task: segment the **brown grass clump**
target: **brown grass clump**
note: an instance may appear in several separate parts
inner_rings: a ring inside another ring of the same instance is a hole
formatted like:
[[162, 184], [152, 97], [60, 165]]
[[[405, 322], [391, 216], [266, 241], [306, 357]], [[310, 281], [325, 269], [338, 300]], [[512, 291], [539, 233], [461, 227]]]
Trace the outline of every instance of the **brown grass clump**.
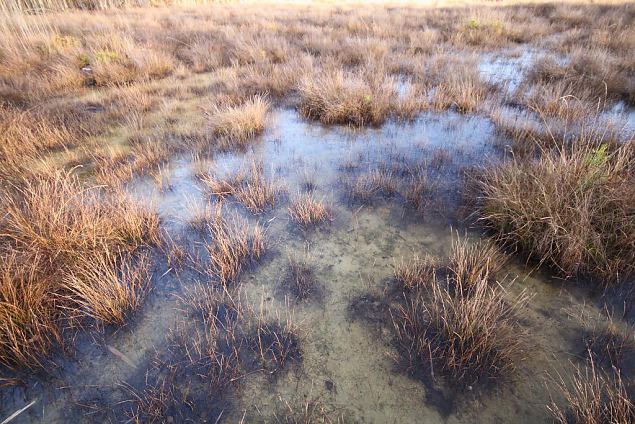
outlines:
[[394, 94], [394, 89], [390, 81], [376, 77], [370, 83], [359, 77], [339, 71], [340, 72], [326, 72], [320, 77], [306, 78], [299, 86], [300, 98], [299, 112], [307, 118], [317, 120], [324, 124], [340, 124], [358, 126], [376, 126], [381, 124], [389, 117], [391, 104]]
[[257, 260], [265, 253], [265, 235], [264, 230], [259, 224], [250, 229], [247, 223], [236, 218], [228, 219], [222, 214], [222, 206], [218, 205], [208, 228], [212, 238], [212, 242], [207, 247], [211, 263], [210, 273], [223, 285], [227, 285], [235, 281], [241, 272], [250, 261]]
[[504, 291], [498, 287], [493, 287], [483, 278], [474, 283], [470, 294], [460, 289], [452, 292], [435, 280], [428, 284], [425, 289], [418, 290], [406, 297], [405, 304], [391, 312], [398, 346], [412, 367], [422, 367], [422, 370], [430, 370], [433, 375], [438, 371], [450, 378], [452, 382], [462, 387], [472, 386], [476, 383], [485, 384], [501, 379], [513, 372], [523, 352], [522, 340], [517, 323], [517, 314], [526, 301], [526, 296], [520, 296], [508, 301]]
[[480, 79], [477, 73], [460, 73], [450, 72], [442, 83], [437, 88], [433, 101], [433, 106], [437, 109], [443, 110], [454, 106], [459, 113], [473, 113], [477, 111], [485, 99], [487, 94], [487, 88]]
[[466, 387], [478, 382], [482, 384], [508, 376], [515, 368], [517, 361], [522, 359], [523, 344], [517, 319], [519, 311], [528, 299], [524, 293], [510, 299], [508, 294], [498, 282], [492, 284], [493, 278], [504, 262], [504, 257], [487, 242], [468, 244], [467, 239], [456, 238], [453, 243], [451, 255], [446, 265], [435, 257], [427, 255], [422, 258], [415, 255], [410, 261], [403, 261], [396, 265], [394, 275], [400, 286], [401, 304], [390, 311], [398, 348], [412, 372], [429, 370], [434, 378], [437, 368], [459, 386]]
[[208, 188], [211, 194], [220, 198], [231, 196], [235, 193], [236, 187], [239, 182], [232, 179], [221, 179], [214, 175], [207, 173], [205, 173], [199, 176], [199, 180]]
[[439, 265], [439, 260], [435, 257], [426, 254], [423, 258], [415, 255], [410, 261], [403, 261], [395, 266], [394, 275], [395, 279], [401, 284], [403, 289], [410, 290], [417, 289], [421, 289], [435, 280], [436, 271]]
[[326, 222], [331, 220], [331, 213], [323, 201], [317, 200], [310, 194], [303, 194], [293, 201], [288, 210], [291, 220], [306, 228], [310, 226]]
[[228, 105], [223, 107], [215, 106], [207, 112], [212, 133], [217, 139], [219, 148], [226, 150], [234, 148], [244, 148], [250, 140], [264, 132], [267, 115], [271, 104], [263, 97], [256, 96], [237, 106]]
[[282, 190], [278, 183], [267, 178], [264, 172], [263, 162], [254, 160], [249, 167], [249, 171], [245, 174], [245, 178], [234, 191], [234, 197], [249, 210], [254, 213], [260, 213], [265, 211], [266, 209], [275, 207], [276, 203], [282, 192]]
[[450, 273], [452, 281], [458, 286], [468, 289], [482, 280], [493, 280], [496, 273], [505, 265], [507, 257], [492, 243], [488, 241], [479, 241], [475, 243], [469, 243], [467, 238], [462, 238], [456, 237], [453, 241], [451, 254], [449, 260], [448, 269]]
[[482, 191], [480, 214], [482, 222], [502, 241], [519, 247], [538, 259], [555, 267], [564, 275], [586, 275], [606, 281], [628, 278], [635, 270], [635, 201], [634, 176], [635, 152], [631, 143], [614, 147], [581, 142], [570, 148], [564, 148], [544, 153], [538, 160], [515, 159], [504, 164], [484, 170], [480, 187]]
[[68, 260], [78, 256], [78, 252], [91, 252], [106, 247], [127, 249], [138, 246], [146, 241], [158, 242], [158, 218], [123, 194], [107, 195], [99, 188], [84, 187], [75, 176], [58, 172], [51, 178], [41, 177], [31, 181], [25, 181], [23, 186], [4, 196], [3, 203], [6, 215], [3, 224], [3, 238], [19, 251], [26, 255], [38, 253], [45, 256], [45, 261]]
[[624, 70], [610, 53], [600, 50], [590, 50], [585, 48], [572, 51], [571, 60], [564, 64], [560, 63], [553, 57], [547, 56], [537, 60], [529, 75], [529, 79], [537, 84], [549, 86], [558, 87], [564, 96], [570, 96], [593, 103], [608, 97], [614, 100], [620, 99], [632, 103], [632, 82]]
[[61, 332], [56, 322], [58, 312], [52, 307], [54, 300], [53, 289], [55, 284], [40, 275], [40, 259], [36, 259], [27, 267], [18, 262], [14, 254], [3, 258], [0, 263], [0, 320], [3, 324], [0, 329], [0, 364], [10, 367], [40, 367], [42, 359], [47, 356], [53, 344], [61, 339]]
[[235, 173], [224, 179], [211, 174], [205, 174], [200, 177], [201, 182], [206, 185], [211, 193], [220, 198], [232, 196], [240, 203], [244, 205], [250, 212], [257, 213], [265, 212], [267, 209], [275, 207], [278, 200], [283, 193], [284, 189], [275, 181], [267, 177], [265, 174], [263, 162], [254, 159], [247, 166], [242, 168]]
[[566, 405], [564, 409], [553, 401], [548, 407], [557, 423], [564, 424], [592, 424], [629, 423], [635, 421], [635, 404], [628, 392], [619, 372], [615, 377], [610, 377], [598, 370], [592, 360], [589, 368], [584, 366], [584, 370], [578, 367], [570, 387], [562, 380], [557, 384], [564, 397]]
[[149, 273], [149, 265], [147, 257], [141, 256], [133, 262], [129, 257], [119, 254], [107, 254], [93, 258], [81, 258], [76, 265], [76, 269], [70, 272], [65, 278], [62, 284], [63, 296], [75, 310], [81, 311], [82, 316], [89, 316], [99, 323], [123, 325], [128, 313], [140, 307], [150, 286]]
[[142, 245], [159, 242], [158, 217], [123, 195], [109, 194], [97, 188], [85, 187], [74, 177], [65, 173], [57, 173], [50, 177], [38, 177], [24, 182], [3, 195], [3, 211], [5, 215], [0, 223], [0, 247], [3, 256], [0, 313], [6, 324], [0, 328], [0, 363], [12, 367], [42, 367], [42, 361], [54, 342], [60, 341], [62, 326], [78, 323], [87, 318], [103, 323], [122, 323], [126, 313], [139, 306], [147, 287], [146, 268], [147, 261], [142, 258], [133, 261], [131, 257]]

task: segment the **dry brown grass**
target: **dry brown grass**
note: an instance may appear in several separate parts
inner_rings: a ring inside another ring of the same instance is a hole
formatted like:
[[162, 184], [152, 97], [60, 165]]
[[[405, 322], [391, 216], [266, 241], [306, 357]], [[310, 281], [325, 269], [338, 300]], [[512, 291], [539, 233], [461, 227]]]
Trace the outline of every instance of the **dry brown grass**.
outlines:
[[488, 86], [481, 80], [478, 70], [474, 63], [464, 63], [444, 64], [444, 71], [446, 72], [441, 78], [439, 84], [435, 86], [435, 90], [432, 104], [435, 109], [444, 110], [450, 108], [455, 108], [458, 112], [465, 113], [473, 113], [479, 110], [480, 106], [485, 100], [489, 90]]
[[395, 279], [401, 284], [403, 289], [410, 290], [417, 289], [421, 289], [435, 280], [435, 275], [440, 263], [438, 258], [428, 255], [421, 258], [416, 255], [409, 261], [403, 260], [395, 266], [394, 275]]
[[265, 175], [263, 163], [255, 160], [249, 166], [249, 170], [245, 175], [245, 179], [236, 189], [234, 193], [235, 198], [249, 210], [254, 213], [260, 213], [265, 211], [269, 208], [274, 208], [284, 189], [277, 182], [270, 179]]
[[0, 364], [10, 367], [42, 367], [42, 361], [49, 353], [54, 343], [61, 341], [61, 332], [56, 323], [58, 311], [51, 307], [54, 301], [54, 296], [53, 292], [54, 284], [41, 275], [39, 259], [34, 260], [29, 268], [18, 262], [14, 254], [2, 258], [1, 266], [0, 307], [0, 317], [3, 324], [0, 331]]
[[571, 60], [566, 64], [559, 62], [554, 57], [544, 57], [537, 61], [531, 70], [529, 78], [532, 82], [558, 87], [563, 93], [571, 95], [578, 99], [596, 102], [600, 99], [610, 98], [632, 102], [632, 83], [625, 71], [609, 52], [598, 49], [594, 50], [580, 49], [571, 52]]
[[41, 366], [54, 341], [59, 343], [62, 328], [66, 325], [80, 324], [88, 318], [104, 324], [121, 323], [127, 312], [138, 307], [148, 286], [144, 274], [147, 262], [142, 257], [132, 261], [131, 256], [144, 245], [159, 242], [158, 217], [125, 196], [105, 193], [97, 188], [85, 187], [77, 178], [65, 173], [58, 173], [50, 177], [40, 177], [25, 181], [3, 196], [4, 217], [0, 223], [0, 246], [3, 258], [1, 315], [6, 318], [5, 325], [0, 330], [0, 359], [2, 364], [15, 367], [28, 366]]
[[300, 99], [299, 111], [304, 117], [317, 120], [324, 124], [341, 124], [359, 126], [374, 126], [382, 124], [390, 115], [391, 102], [393, 101], [395, 94], [392, 81], [377, 76], [369, 82], [359, 77], [341, 71], [324, 73], [321, 77], [305, 78], [300, 87]]
[[332, 220], [332, 215], [330, 211], [323, 201], [317, 200], [310, 194], [304, 194], [296, 198], [288, 208], [288, 212], [291, 220], [306, 228], [310, 226], [326, 222]]
[[480, 241], [473, 243], [468, 242], [467, 238], [455, 237], [452, 244], [452, 249], [448, 265], [448, 269], [450, 272], [451, 278], [456, 285], [469, 290], [472, 286], [477, 284], [482, 280], [495, 280], [497, 274], [505, 264], [507, 259], [503, 253], [492, 243], [488, 241]]
[[411, 372], [430, 372], [433, 379], [438, 371], [460, 387], [465, 388], [476, 383], [483, 385], [509, 376], [523, 357], [523, 336], [518, 321], [519, 313], [529, 298], [523, 293], [516, 296], [509, 295], [494, 277], [504, 262], [502, 255], [487, 242], [469, 244], [467, 239], [457, 237], [453, 243], [450, 256], [445, 264], [437, 258], [427, 255], [423, 257], [415, 256], [396, 265], [394, 273], [402, 298], [399, 306], [390, 311], [398, 348]]
[[263, 162], [254, 158], [239, 170], [225, 178], [220, 178], [213, 174], [206, 173], [199, 178], [206, 186], [212, 194], [220, 198], [232, 196], [252, 213], [262, 213], [270, 209], [275, 207], [278, 201], [285, 191], [281, 184], [277, 181], [266, 176], [265, 173]]
[[251, 229], [247, 223], [237, 218], [228, 218], [223, 215], [222, 205], [218, 205], [208, 227], [213, 241], [207, 247], [211, 263], [210, 274], [224, 285], [235, 283], [242, 270], [252, 261], [258, 260], [265, 253], [265, 233], [263, 228], [257, 224]]
[[[439, 7], [415, 5], [315, 5], [241, 3], [215, 5], [189, 10], [178, 8], [113, 9], [106, 12], [69, 10], [78, 2], [49, 0], [21, 2], [44, 13], [15, 13], [13, 0], [0, 5], [0, 160], [1, 198], [2, 316], [10, 323], [0, 331], [2, 364], [39, 364], [59, 339], [63, 320], [73, 315], [120, 323], [129, 308], [138, 306], [145, 289], [128, 265], [136, 263], [141, 246], [157, 240], [158, 218], [116, 191], [139, 174], [148, 174], [167, 189], [162, 169], [172, 156], [189, 151], [213, 151], [245, 148], [264, 131], [271, 106], [295, 106], [305, 118], [328, 124], [378, 126], [390, 119], [414, 118], [421, 110], [454, 108], [464, 113], [481, 113], [491, 105], [509, 100], [532, 114], [574, 125], [591, 110], [602, 112], [619, 100], [634, 104], [632, 3], [504, 4]], [[494, 169], [488, 174], [483, 216], [502, 239], [520, 246], [569, 274], [594, 274], [601, 278], [626, 277], [633, 272], [632, 163], [626, 148], [596, 163], [601, 153], [579, 150], [545, 154], [539, 161], [517, 162]], [[209, 229], [215, 239], [209, 248], [212, 276], [225, 283], [236, 279], [251, 260], [261, 255], [264, 244], [260, 226], [254, 232], [202, 209], [196, 224]], [[515, 93], [511, 99], [482, 81], [478, 72], [478, 55], [487, 49], [502, 51], [516, 46], [568, 57], [569, 64], [542, 63], [528, 79], [525, 93]], [[266, 175], [263, 164], [255, 164], [236, 179], [206, 181], [215, 196], [233, 198], [258, 214], [279, 204], [280, 186]], [[351, 198], [362, 203], [397, 194], [398, 182], [391, 171], [381, 168], [351, 179], [347, 188]], [[431, 195], [431, 180], [422, 174], [412, 180], [405, 196], [419, 211], [427, 208]], [[108, 185], [112, 192], [57, 178], [54, 172], [80, 164], [83, 176]], [[481, 285], [487, 271], [456, 258], [455, 267], [469, 267], [469, 274], [456, 272], [461, 287], [470, 279]], [[549, 138], [541, 122], [522, 129], [513, 137], [526, 140]], [[403, 274], [404, 284], [418, 291], [422, 274], [415, 269], [411, 275]], [[566, 145], [567, 138], [558, 134], [558, 141], [527, 149], [534, 155], [547, 145]], [[59, 293], [62, 281], [75, 286], [72, 303], [69, 292]], [[81, 3], [99, 9], [114, 6], [109, 1]]]
[[133, 260], [121, 254], [107, 252], [102, 256], [81, 258], [77, 261], [76, 268], [68, 273], [63, 280], [61, 288], [64, 294], [62, 296], [74, 311], [80, 312], [83, 317], [87, 316], [100, 323], [121, 325], [125, 323], [128, 313], [140, 307], [146, 294], [150, 287], [149, 270], [149, 264], [147, 256], [141, 256]]
[[510, 376], [523, 356], [523, 338], [519, 331], [517, 316], [526, 301], [525, 295], [509, 299], [500, 287], [492, 287], [485, 278], [474, 282], [469, 294], [459, 286], [458, 290], [448, 290], [438, 280], [434, 279], [423, 288], [412, 292], [406, 299], [404, 304], [392, 312], [396, 340], [401, 351], [412, 367], [445, 375], [458, 386], [465, 387], [476, 384], [483, 385]]
[[595, 367], [592, 360], [590, 366], [582, 368], [578, 367], [570, 385], [561, 379], [557, 384], [564, 397], [566, 406], [564, 408], [554, 402], [548, 407], [557, 423], [564, 424], [590, 424], [627, 423], [635, 421], [635, 405], [619, 373], [612, 378]]
[[261, 134], [265, 130], [267, 114], [271, 104], [264, 98], [260, 96], [256, 96], [237, 106], [227, 106], [221, 107], [215, 106], [206, 112], [208, 116], [212, 134], [217, 138], [218, 147], [223, 150], [227, 150], [237, 148], [243, 148], [255, 137]]
[[28, 256], [43, 255], [48, 262], [69, 260], [79, 252], [90, 252], [106, 247], [127, 249], [141, 245], [145, 241], [158, 242], [158, 218], [124, 194], [105, 195], [98, 187], [86, 187], [74, 176], [63, 173], [57, 173], [52, 178], [40, 177], [31, 181], [25, 181], [22, 187], [17, 187], [13, 193], [7, 193], [3, 198], [5, 213], [2, 237], [16, 250]]
[[633, 163], [633, 147], [630, 142], [616, 147], [604, 144], [580, 142], [572, 147], [548, 151], [536, 160], [515, 159], [502, 165], [484, 170], [482, 184], [482, 205], [479, 213], [484, 224], [494, 232], [500, 240], [526, 251], [540, 261], [555, 267], [565, 276], [587, 275], [606, 282], [629, 278], [635, 270], [634, 218]]

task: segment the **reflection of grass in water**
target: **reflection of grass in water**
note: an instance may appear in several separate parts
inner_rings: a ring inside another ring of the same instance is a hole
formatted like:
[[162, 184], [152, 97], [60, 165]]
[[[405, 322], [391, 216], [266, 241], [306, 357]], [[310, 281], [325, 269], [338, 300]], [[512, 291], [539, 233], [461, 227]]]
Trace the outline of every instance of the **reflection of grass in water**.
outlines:
[[313, 261], [308, 252], [308, 250], [301, 254], [290, 254], [288, 257], [288, 263], [286, 273], [281, 283], [281, 287], [292, 295], [296, 300], [301, 301], [318, 300], [322, 294], [322, 287], [315, 274]]

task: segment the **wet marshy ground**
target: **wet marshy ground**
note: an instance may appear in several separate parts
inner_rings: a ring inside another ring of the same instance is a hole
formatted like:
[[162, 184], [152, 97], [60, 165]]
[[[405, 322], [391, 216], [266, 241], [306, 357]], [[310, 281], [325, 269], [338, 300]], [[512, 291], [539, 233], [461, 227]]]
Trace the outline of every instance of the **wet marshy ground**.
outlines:
[[[100, 422], [133, 419], [141, 408], [168, 404], [156, 416], [140, 415], [141, 421], [174, 422], [291, 422], [309, 409], [314, 412], [313, 422], [326, 417], [334, 422], [549, 422], [550, 380], [572, 371], [572, 363], [584, 356], [584, 316], [603, 317], [600, 307], [589, 301], [587, 290], [553, 279], [530, 265], [511, 260], [499, 273], [510, 296], [524, 290], [531, 298], [522, 312], [520, 337], [525, 340], [524, 358], [511, 378], [495, 386], [480, 381], [461, 391], [450, 386], [442, 377], [404, 370], [395, 347], [385, 294], [389, 290], [396, 263], [417, 253], [446, 257], [456, 234], [478, 240], [482, 235], [466, 226], [472, 212], [462, 193], [473, 166], [497, 166], [505, 141], [488, 118], [448, 112], [426, 112], [412, 122], [389, 122], [381, 127], [358, 130], [307, 123], [292, 109], [276, 109], [271, 115], [267, 131], [244, 152], [176, 158], [164, 169], [161, 180], [139, 177], [127, 187], [132, 196], [157, 208], [170, 242], [150, 253], [153, 260], [153, 291], [125, 327], [114, 330], [79, 332], [76, 337], [76, 350], [71, 354], [57, 353], [51, 367], [2, 392], [2, 417], [36, 401], [13, 422]], [[265, 177], [278, 187], [275, 204], [262, 213], [253, 214], [230, 196], [220, 202], [226, 216], [236, 217], [238, 228], [262, 226], [266, 235], [267, 253], [251, 261], [233, 285], [231, 299], [215, 309], [215, 321], [221, 324], [218, 352], [239, 362], [230, 379], [211, 382], [210, 365], [191, 358], [210, 343], [196, 301], [204, 302], [204, 291], [210, 280], [208, 245], [215, 242], [199, 223], [211, 217], [218, 200], [199, 179], [204, 173], [225, 177], [260, 160]], [[306, 191], [327, 204], [329, 220], [307, 229], [290, 220], [288, 206]], [[286, 282], [294, 255], [304, 257], [306, 275], [316, 286], [307, 296], [298, 296]], [[258, 321], [269, 323], [270, 332], [256, 330]], [[426, 183], [417, 191], [417, 181]]]

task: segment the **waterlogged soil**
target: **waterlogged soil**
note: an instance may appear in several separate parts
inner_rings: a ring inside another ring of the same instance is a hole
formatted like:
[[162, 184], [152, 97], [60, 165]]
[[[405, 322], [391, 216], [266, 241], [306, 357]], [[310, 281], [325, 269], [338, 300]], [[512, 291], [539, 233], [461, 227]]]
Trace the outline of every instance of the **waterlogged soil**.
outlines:
[[[414, 122], [388, 123], [377, 129], [328, 128], [303, 121], [292, 109], [275, 110], [266, 131], [247, 152], [224, 154], [209, 158], [174, 158], [160, 187], [151, 178], [134, 181], [129, 190], [135, 197], [156, 207], [173, 242], [181, 244], [205, 267], [204, 243], [214, 242], [190, 227], [190, 222], [212, 200], [195, 176], [197, 169], [221, 174], [230, 173], [254, 159], [262, 160], [267, 177], [277, 180], [286, 190], [274, 209], [255, 216], [228, 199], [224, 211], [266, 226], [269, 250], [265, 258], [242, 275], [240, 282], [241, 302], [268, 317], [279, 315], [290, 318], [299, 328], [302, 360], [273, 375], [257, 372], [244, 374], [238, 386], [220, 402], [211, 398], [204, 414], [192, 420], [196, 422], [275, 422], [290, 410], [301, 411], [308, 400], [321, 402], [332, 418], [348, 422], [379, 423], [472, 423], [476, 422], [535, 423], [551, 421], [546, 407], [551, 397], [545, 386], [559, 374], [568, 375], [582, 356], [580, 312], [599, 315], [586, 292], [569, 283], [564, 284], [522, 263], [511, 262], [501, 273], [510, 297], [524, 290], [532, 297], [522, 314], [520, 337], [526, 338], [528, 350], [515, 375], [495, 388], [477, 385], [457, 393], [438, 376], [431, 386], [399, 368], [389, 322], [355, 316], [351, 303], [362, 301], [372, 312], [392, 275], [395, 263], [414, 254], [446, 256], [456, 232], [476, 240], [481, 235], [460, 225], [471, 212], [461, 198], [461, 187], [471, 166], [496, 166], [501, 142], [488, 118], [451, 113], [425, 114]], [[176, 328], [195, 324], [180, 299], [197, 283], [206, 283], [206, 276], [189, 268], [170, 269], [162, 252], [155, 252], [154, 288], [144, 305], [123, 328], [77, 332], [73, 354], [56, 354], [50, 367], [15, 387], [2, 389], [0, 415], [2, 419], [30, 403], [36, 402], [11, 422], [92, 422], [123, 421], [132, 406], [125, 384], [142, 390], [156, 354], [166, 350], [166, 336]], [[424, 211], [413, 209], [399, 192], [391, 196], [378, 196], [367, 203], [358, 203], [346, 195], [346, 182], [376, 169], [388, 169], [401, 185], [400, 173], [417, 166], [425, 167], [433, 189]], [[307, 252], [322, 288], [320, 297], [299, 302], [280, 288], [290, 254]], [[315, 184], [314, 196], [326, 200], [334, 221], [306, 231], [289, 220], [287, 208], [308, 180]]]

